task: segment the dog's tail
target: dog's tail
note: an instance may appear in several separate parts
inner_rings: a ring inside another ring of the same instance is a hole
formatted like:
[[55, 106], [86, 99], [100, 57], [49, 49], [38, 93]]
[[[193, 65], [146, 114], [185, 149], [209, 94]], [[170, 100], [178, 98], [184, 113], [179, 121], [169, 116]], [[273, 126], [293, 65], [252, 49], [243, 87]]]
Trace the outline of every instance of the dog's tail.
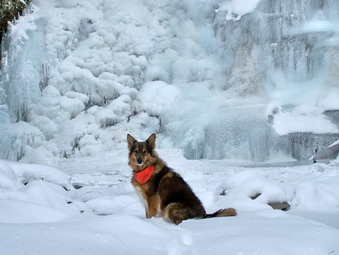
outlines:
[[221, 217], [231, 216], [235, 216], [237, 215], [237, 211], [233, 208], [227, 208], [225, 209], [221, 209], [211, 214], [205, 214], [204, 218]]

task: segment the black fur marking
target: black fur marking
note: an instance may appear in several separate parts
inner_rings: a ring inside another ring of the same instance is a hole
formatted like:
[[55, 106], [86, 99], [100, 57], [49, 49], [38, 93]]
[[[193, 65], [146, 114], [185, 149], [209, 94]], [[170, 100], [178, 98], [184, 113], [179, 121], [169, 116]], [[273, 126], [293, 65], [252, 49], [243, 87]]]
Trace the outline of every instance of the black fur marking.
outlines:
[[[196, 196], [189, 186], [184, 180], [181, 176], [174, 172], [173, 173], [173, 177], [163, 178], [160, 183], [161, 187], [159, 194], [162, 200], [161, 209], [164, 209], [168, 205], [172, 203], [182, 203], [189, 207], [193, 207], [194, 208], [199, 209], [197, 213], [194, 217], [202, 217], [205, 215], [205, 211], [200, 200]], [[167, 190], [169, 189], [173, 192], [160, 192], [163, 190]]]
[[135, 142], [129, 151], [129, 157], [132, 155], [135, 149], [136, 145], [136, 144]]
[[170, 168], [166, 166], [164, 166], [159, 173], [153, 176], [150, 181], [154, 183], [153, 184], [148, 191], [149, 195], [152, 195], [159, 191], [158, 190], [159, 184], [164, 176], [170, 171]]

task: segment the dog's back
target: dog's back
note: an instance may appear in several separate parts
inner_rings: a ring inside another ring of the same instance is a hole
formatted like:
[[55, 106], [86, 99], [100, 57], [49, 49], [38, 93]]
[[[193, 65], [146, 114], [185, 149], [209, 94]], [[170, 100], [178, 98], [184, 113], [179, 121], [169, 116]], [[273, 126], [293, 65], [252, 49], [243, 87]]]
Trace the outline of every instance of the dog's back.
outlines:
[[206, 214], [201, 202], [191, 189], [189, 185], [185, 182], [181, 176], [166, 166], [164, 166], [161, 171], [168, 172], [163, 176], [159, 182], [158, 191], [160, 198], [161, 202], [161, 206], [162, 216], [167, 220], [176, 224], [177, 224], [186, 219], [193, 218], [203, 218]]

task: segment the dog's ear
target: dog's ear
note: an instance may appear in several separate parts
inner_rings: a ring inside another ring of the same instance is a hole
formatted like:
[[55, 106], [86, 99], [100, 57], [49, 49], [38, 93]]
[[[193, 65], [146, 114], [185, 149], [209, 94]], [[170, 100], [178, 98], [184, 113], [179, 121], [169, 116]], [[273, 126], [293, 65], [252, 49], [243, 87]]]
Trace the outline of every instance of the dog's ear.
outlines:
[[127, 136], [128, 149], [131, 150], [134, 145], [136, 141], [136, 139], [134, 139], [129, 133]]
[[155, 148], [155, 146], [156, 134], [153, 134], [145, 141], [151, 146], [152, 150], [156, 149]]

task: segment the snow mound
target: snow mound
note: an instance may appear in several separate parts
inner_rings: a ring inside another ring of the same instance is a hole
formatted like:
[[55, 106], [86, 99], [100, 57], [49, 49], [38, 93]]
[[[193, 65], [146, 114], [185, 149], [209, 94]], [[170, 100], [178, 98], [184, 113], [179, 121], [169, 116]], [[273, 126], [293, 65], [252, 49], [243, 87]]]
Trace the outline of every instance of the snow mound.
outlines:
[[[53, 167], [42, 165], [36, 164], [14, 163], [6, 163], [10, 164], [17, 177], [21, 180], [22, 183], [28, 183], [33, 180], [42, 180], [56, 184], [63, 187], [64, 189], [69, 190], [73, 188], [70, 182], [70, 176], [57, 169]], [[0, 163], [3, 162], [5, 161], [1, 161]]]
[[269, 208], [268, 203], [281, 203], [286, 202], [291, 205], [291, 209], [300, 210], [316, 211], [320, 212], [325, 211], [338, 211], [339, 189], [335, 184], [338, 178], [335, 174], [336, 170], [329, 170], [328, 166], [321, 164], [316, 164], [304, 170], [310, 174], [315, 174], [324, 178], [317, 181], [311, 180], [305, 180], [295, 184], [282, 182], [269, 178], [263, 170], [248, 170], [240, 171], [230, 176], [220, 185], [219, 193], [226, 197], [220, 199], [229, 204], [231, 200], [233, 207], [248, 210], [264, 210]]
[[49, 166], [25, 164], [10, 162], [0, 160], [0, 204], [2, 209], [0, 213], [1, 223], [27, 223], [50, 222], [55, 222], [80, 213], [80, 210], [76, 203], [73, 202], [66, 190], [70, 190], [72, 186], [69, 181], [70, 177], [59, 170]]

